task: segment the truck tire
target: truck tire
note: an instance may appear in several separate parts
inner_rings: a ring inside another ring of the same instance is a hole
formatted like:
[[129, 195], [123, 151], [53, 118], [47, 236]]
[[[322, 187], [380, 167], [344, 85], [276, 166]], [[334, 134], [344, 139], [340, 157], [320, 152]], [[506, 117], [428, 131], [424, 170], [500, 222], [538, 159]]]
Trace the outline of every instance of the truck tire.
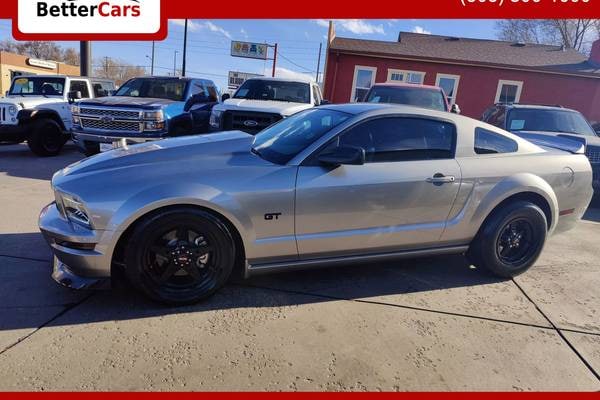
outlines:
[[28, 146], [33, 153], [39, 156], [44, 157], [55, 156], [59, 154], [62, 148], [68, 139], [63, 133], [61, 126], [53, 120], [49, 119], [41, 119], [33, 123], [32, 130], [28, 140]]
[[535, 204], [525, 201], [515, 201], [492, 213], [473, 241], [467, 254], [470, 261], [477, 267], [484, 268], [492, 274], [502, 278], [511, 278], [525, 272], [535, 263], [541, 252], [546, 240], [548, 226], [544, 212]]

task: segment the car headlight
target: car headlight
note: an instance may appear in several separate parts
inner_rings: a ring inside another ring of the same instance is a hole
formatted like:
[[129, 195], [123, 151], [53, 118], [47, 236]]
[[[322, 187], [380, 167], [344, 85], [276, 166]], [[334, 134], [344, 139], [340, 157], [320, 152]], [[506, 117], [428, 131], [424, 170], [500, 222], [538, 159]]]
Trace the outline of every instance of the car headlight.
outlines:
[[221, 119], [223, 112], [218, 110], [213, 110], [210, 116], [209, 123], [212, 128], [216, 128], [219, 129], [221, 124]]
[[74, 115], [79, 115], [80, 113], [80, 107], [76, 105], [72, 105], [74, 106], [71, 106], [71, 113]]
[[163, 121], [145, 121], [144, 124], [144, 131], [159, 131], [164, 129], [165, 127], [165, 122]]
[[10, 106], [9, 106], [8, 110], [9, 114], [14, 115], [18, 112], [18, 108], [16, 106], [12, 105]]
[[143, 113], [143, 119], [146, 120], [159, 121], [163, 121], [164, 119], [164, 114], [162, 110], [157, 110], [159, 111], [147, 111]]
[[92, 227], [89, 215], [82, 201], [76, 197], [68, 194], [57, 191], [55, 191], [55, 196], [57, 207], [61, 215], [70, 222], [77, 224], [88, 229], [92, 229]]

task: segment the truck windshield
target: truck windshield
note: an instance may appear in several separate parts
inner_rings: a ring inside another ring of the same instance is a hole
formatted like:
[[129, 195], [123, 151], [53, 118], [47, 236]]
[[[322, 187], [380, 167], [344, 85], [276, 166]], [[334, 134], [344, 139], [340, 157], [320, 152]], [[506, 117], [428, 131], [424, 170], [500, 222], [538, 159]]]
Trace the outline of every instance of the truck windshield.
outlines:
[[178, 79], [167, 79], [145, 78], [134, 78], [123, 84], [115, 94], [115, 96], [124, 96], [148, 98], [157, 98], [178, 101], [184, 101], [186, 85], [186, 81]]
[[514, 109], [509, 112], [507, 126], [510, 131], [537, 131], [552, 132], [569, 133], [590, 136], [597, 136], [589, 124], [581, 114], [577, 112], [566, 110], [519, 109]]
[[436, 110], [441, 111], [448, 111], [444, 97], [440, 90], [436, 90], [417, 87], [403, 87], [381, 86], [374, 86], [369, 92], [366, 97], [365, 101], [372, 103], [389, 103], [409, 105]]
[[65, 80], [64, 78], [45, 77], [22, 77], [14, 80], [9, 91], [9, 95], [36, 96], [62, 96], [64, 92]]
[[310, 103], [310, 87], [308, 83], [299, 82], [281, 81], [269, 80], [251, 79], [243, 83], [234, 95], [233, 98], [243, 99], [281, 101], [301, 103]]
[[306, 148], [333, 128], [346, 120], [352, 116], [351, 114], [325, 109], [314, 108], [296, 114], [285, 119], [265, 129], [256, 135], [254, 141], [252, 151], [268, 161], [278, 164], [285, 164]]

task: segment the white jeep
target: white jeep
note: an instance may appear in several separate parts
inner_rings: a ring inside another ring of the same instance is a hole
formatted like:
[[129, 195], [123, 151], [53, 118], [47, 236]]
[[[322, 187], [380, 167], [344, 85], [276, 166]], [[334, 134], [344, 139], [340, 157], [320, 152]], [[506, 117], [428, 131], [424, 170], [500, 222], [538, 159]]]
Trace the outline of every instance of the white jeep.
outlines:
[[0, 101], [0, 142], [20, 143], [26, 140], [31, 151], [39, 156], [52, 156], [57, 155], [70, 136], [70, 132], [72, 124], [71, 104], [82, 98], [92, 98], [110, 95], [115, 87], [113, 82], [109, 80], [81, 77], [71, 77], [63, 75], [33, 75], [14, 77], [10, 89]]
[[237, 90], [230, 99], [228, 94], [223, 95], [222, 103], [218, 104], [213, 107], [210, 119], [210, 131], [240, 130], [251, 134], [255, 134], [274, 123], [298, 112], [326, 103], [323, 99], [320, 88], [316, 83], [299, 80], [276, 78], [257, 77], [246, 80]]

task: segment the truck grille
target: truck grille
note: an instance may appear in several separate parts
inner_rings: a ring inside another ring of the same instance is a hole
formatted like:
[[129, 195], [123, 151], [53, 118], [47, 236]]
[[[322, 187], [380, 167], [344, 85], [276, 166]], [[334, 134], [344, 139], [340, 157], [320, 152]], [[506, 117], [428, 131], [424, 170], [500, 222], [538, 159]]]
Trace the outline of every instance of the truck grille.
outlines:
[[600, 163], [600, 147], [596, 147], [588, 146], [586, 149], [586, 155], [591, 163], [593, 164]]
[[92, 108], [82, 107], [79, 112], [83, 115], [94, 116], [110, 116], [114, 118], [125, 119], [134, 119], [136, 120], [141, 119], [141, 112], [139, 111], [122, 110], [112, 109], [108, 109]]
[[0, 124], [9, 124], [13, 125], [16, 124], [16, 121], [11, 121], [11, 118], [10, 114], [8, 110], [11, 105], [9, 104], [0, 104]]
[[110, 121], [99, 119], [95, 119], [81, 118], [82, 127], [86, 129], [107, 130], [125, 132], [142, 132], [140, 121], [120, 121], [114, 120]]
[[255, 134], [257, 133], [283, 118], [280, 114], [272, 113], [237, 111], [225, 111], [223, 115], [223, 130], [240, 130], [251, 134]]

